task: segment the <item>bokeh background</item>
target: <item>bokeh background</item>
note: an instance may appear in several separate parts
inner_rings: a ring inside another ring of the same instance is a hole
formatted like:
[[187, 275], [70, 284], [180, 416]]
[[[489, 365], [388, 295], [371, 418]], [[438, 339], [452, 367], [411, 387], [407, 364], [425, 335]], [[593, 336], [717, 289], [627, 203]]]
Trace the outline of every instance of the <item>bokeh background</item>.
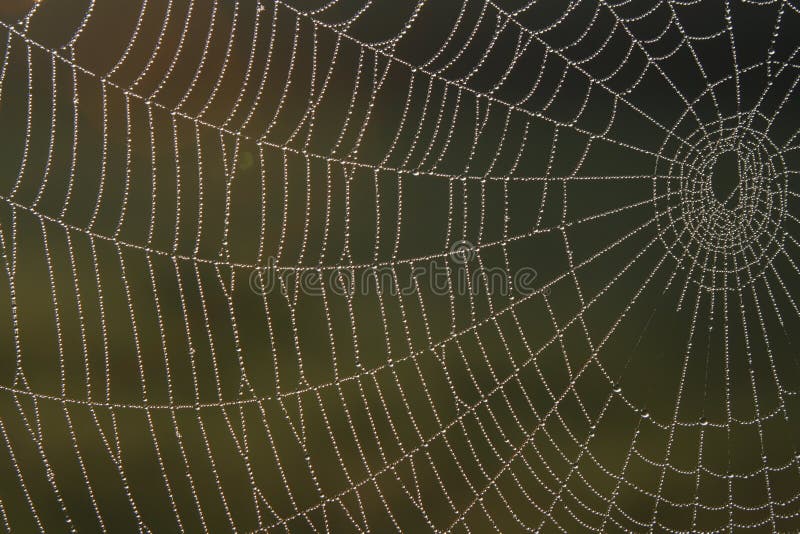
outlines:
[[[103, 0], [12, 0], [0, 4], [0, 264], [0, 527], [18, 532], [329, 531], [637, 531], [795, 530], [799, 529], [797, 310], [797, 52], [800, 16], [792, 2], [638, 2], [409, 1]], [[272, 258], [281, 272], [390, 270], [390, 281], [405, 286], [414, 268], [536, 270], [536, 292], [438, 294], [422, 283], [412, 295], [398, 295], [385, 286], [351, 294], [253, 291], [251, 280]], [[475, 257], [462, 267], [448, 253], [461, 240], [475, 245]], [[725, 186], [753, 203], [713, 203]], [[747, 246], [735, 251], [724, 240], [735, 233]]]

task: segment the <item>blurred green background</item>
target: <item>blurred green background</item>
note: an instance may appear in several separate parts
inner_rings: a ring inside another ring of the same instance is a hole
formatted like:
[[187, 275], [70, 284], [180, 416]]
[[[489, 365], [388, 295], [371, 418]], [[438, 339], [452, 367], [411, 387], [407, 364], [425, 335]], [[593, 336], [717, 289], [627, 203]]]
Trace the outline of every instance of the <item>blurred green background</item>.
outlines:
[[[607, 531], [760, 529], [790, 531], [798, 529], [797, 295], [796, 77], [797, 11], [780, 3], [551, 2], [430, 0], [419, 7], [407, 0], [321, 2], [53, 0], [2, 3], [0, 102], [0, 226], [3, 271], [0, 299], [0, 527], [28, 531], [372, 531]], [[296, 287], [259, 294], [250, 281], [272, 258], [282, 273], [342, 269], [358, 278], [373, 265], [390, 270], [392, 282], [405, 286], [416, 268], [536, 270], [534, 294], [438, 293], [422, 283], [413, 294], [379, 291], [305, 294]], [[734, 227], [744, 229], [749, 247], [735, 254], [708, 240], [712, 223], [711, 178], [699, 131], [712, 141], [763, 136], [777, 147], [758, 168], [759, 205]], [[448, 254], [458, 240], [474, 244], [477, 257], [461, 267]]]

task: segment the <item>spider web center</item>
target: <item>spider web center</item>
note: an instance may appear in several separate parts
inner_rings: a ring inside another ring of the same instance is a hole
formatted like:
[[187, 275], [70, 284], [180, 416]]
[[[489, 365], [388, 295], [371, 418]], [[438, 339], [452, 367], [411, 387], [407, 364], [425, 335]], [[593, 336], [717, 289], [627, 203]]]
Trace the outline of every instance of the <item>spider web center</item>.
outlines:
[[717, 200], [725, 206], [729, 208], [737, 204], [739, 197], [739, 192], [741, 184], [739, 169], [740, 161], [737, 153], [733, 151], [729, 151], [720, 155], [713, 166], [712, 173], [710, 177], [711, 188]]

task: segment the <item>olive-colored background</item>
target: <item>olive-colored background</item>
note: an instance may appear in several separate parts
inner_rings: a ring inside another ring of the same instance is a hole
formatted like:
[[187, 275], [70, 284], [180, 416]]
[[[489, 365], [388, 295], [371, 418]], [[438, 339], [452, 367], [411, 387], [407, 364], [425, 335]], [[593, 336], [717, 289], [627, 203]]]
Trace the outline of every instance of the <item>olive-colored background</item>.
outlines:
[[[525, 2], [468, 2], [452, 43], [434, 57], [457, 21], [462, 2], [429, 0], [397, 42], [373, 46], [399, 34], [413, 9], [412, 1], [378, 1], [349, 26], [361, 3], [347, 0], [315, 13], [324, 3], [232, 1], [139, 1], [98, 0], [82, 28], [89, 1], [45, 0], [28, 24], [19, 22], [32, 3], [19, 0], [0, 4], [0, 57], [8, 58], [0, 99], [0, 220], [3, 275], [0, 290], [0, 525], [16, 531], [89, 532], [240, 530], [419, 532], [453, 526], [456, 531], [599, 530], [711, 530], [749, 524], [786, 531], [798, 529], [797, 332], [796, 150], [784, 152], [785, 170], [774, 179], [779, 224], [753, 245], [776, 253], [733, 276], [689, 235], [703, 228], [683, 229], [691, 169], [669, 164], [695, 130], [744, 124], [737, 111], [756, 109], [768, 116], [780, 109], [766, 136], [781, 147], [798, 129], [794, 60], [799, 14], [787, 6], [772, 44], [778, 7], [731, 1], [738, 77], [728, 33], [680, 47], [681, 32], [706, 36], [724, 29], [725, 2], [705, 1], [685, 6], [643, 1], [610, 9], [606, 3], [539, 2], [510, 21], [492, 46], [497, 7], [512, 12]], [[462, 239], [480, 248], [466, 268], [536, 269], [535, 294], [438, 294], [423, 284], [411, 296], [371, 290], [353, 295], [253, 292], [250, 275], [273, 258], [282, 269], [350, 267], [357, 278], [371, 265], [396, 268], [391, 278], [403, 286], [415, 267], [461, 268], [447, 256], [452, 244]], [[652, 9], [648, 17], [625, 25], [639, 39], [663, 35], [645, 48], [650, 56], [665, 55], [639, 80], [648, 58], [620, 26], [606, 43], [614, 13], [631, 19]], [[521, 26], [537, 33], [491, 99], [517, 47]]]

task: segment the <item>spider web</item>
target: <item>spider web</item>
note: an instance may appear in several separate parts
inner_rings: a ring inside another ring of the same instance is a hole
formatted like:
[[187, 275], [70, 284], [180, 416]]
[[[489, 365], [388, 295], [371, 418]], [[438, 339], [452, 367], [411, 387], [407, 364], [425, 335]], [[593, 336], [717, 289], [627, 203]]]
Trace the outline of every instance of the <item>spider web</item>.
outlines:
[[[798, 226], [798, 63], [800, 10], [793, 1], [397, 1], [44, 0], [8, 2], [1, 10], [0, 118], [2, 143], [0, 333], [0, 524], [6, 530], [143, 531], [641, 531], [796, 530], [800, 524], [800, 442], [797, 430]], [[534, 291], [458, 291], [455, 277], [497, 269], [509, 273], [536, 268]], [[298, 277], [333, 274], [375, 281], [366, 291], [302, 291]], [[445, 270], [448, 291], [436, 292], [413, 274], [432, 265]], [[254, 284], [267, 270], [281, 275], [275, 291]], [[467, 243], [463, 259], [450, 253]]]

